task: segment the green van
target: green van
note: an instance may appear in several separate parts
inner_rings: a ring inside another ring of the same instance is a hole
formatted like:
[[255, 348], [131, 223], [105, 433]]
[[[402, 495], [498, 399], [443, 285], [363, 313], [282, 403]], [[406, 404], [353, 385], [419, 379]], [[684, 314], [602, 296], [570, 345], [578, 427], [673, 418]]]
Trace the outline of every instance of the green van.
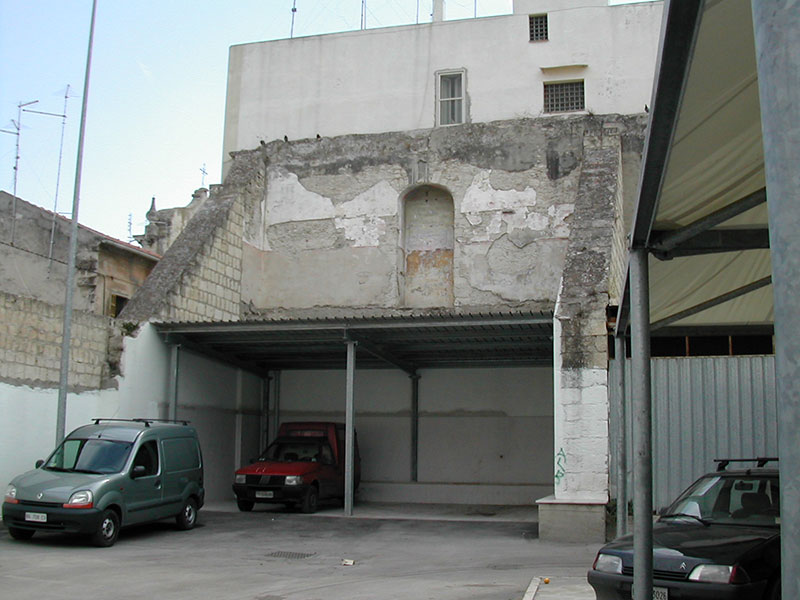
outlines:
[[46, 461], [37, 461], [36, 468], [14, 478], [7, 488], [2, 508], [3, 520], [12, 538], [20, 540], [30, 539], [37, 531], [88, 534], [95, 545], [107, 548], [115, 543], [121, 527], [175, 517], [179, 529], [186, 530], [195, 526], [199, 508], [204, 504], [203, 470], [202, 455], [196, 430], [185, 421], [167, 421], [155, 419], [95, 419], [93, 424], [82, 426], [70, 433]]

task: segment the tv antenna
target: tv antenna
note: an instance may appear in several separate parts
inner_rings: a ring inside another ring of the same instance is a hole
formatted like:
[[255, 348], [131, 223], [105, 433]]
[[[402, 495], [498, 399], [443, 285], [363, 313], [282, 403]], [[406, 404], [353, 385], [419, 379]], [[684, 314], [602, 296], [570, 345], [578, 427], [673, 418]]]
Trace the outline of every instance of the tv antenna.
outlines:
[[201, 182], [201, 187], [205, 187], [205, 178], [208, 173], [206, 169], [206, 163], [203, 163], [202, 167], [200, 169], [201, 175], [202, 173]]
[[19, 167], [20, 152], [21, 122], [22, 111], [24, 107], [39, 103], [38, 99], [33, 101], [18, 103], [18, 113], [16, 122], [12, 118], [12, 124], [15, 130], [14, 131], [4, 130], [0, 130], [4, 133], [8, 133], [16, 136], [15, 156], [13, 186], [12, 211], [11, 236], [10, 243], [13, 247], [15, 239], [16, 219], [17, 187]]
[[291, 25], [290, 34], [290, 38], [293, 38], [294, 25], [296, 12], [297, 12], [296, 3], [297, 0], [293, 0], [293, 3], [291, 11], [292, 12]]

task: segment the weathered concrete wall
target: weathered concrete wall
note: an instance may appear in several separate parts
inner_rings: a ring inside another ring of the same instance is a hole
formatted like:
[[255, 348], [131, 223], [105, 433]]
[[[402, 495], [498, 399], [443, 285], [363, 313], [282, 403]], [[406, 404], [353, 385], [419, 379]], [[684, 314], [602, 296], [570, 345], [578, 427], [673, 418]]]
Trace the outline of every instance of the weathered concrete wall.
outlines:
[[[464, 69], [467, 122], [478, 123], [542, 115], [544, 82], [585, 80], [586, 111], [596, 114], [639, 114], [650, 100], [662, 11], [661, 2], [609, 7], [604, 1], [572, 2], [568, 11], [561, 0], [538, 0], [533, 7], [521, 6], [515, 15], [387, 28], [238, 45], [230, 49], [223, 151], [224, 172], [230, 164], [230, 153], [287, 136], [291, 140], [352, 134], [418, 130], [435, 126], [436, 71]], [[527, 9], [549, 13], [549, 41], [530, 43]]]
[[[12, 195], [0, 191], [0, 290], [26, 298], [35, 298], [51, 304], [63, 304], [64, 300], [71, 224], [69, 220], [19, 199], [14, 204]], [[158, 257], [135, 247], [79, 225], [73, 307], [77, 310], [93, 311], [98, 314], [108, 314], [110, 294], [117, 293], [128, 299], [156, 264]], [[11, 224], [15, 221], [13, 244]]]
[[[59, 382], [62, 331], [63, 323], [63, 307], [32, 299], [0, 292], [0, 381], [14, 384], [46, 388], [57, 387]], [[71, 389], [96, 389], [112, 384], [109, 380], [116, 370], [121, 341], [118, 334], [114, 334], [111, 319], [85, 311], [74, 311], [73, 318], [70, 357], [69, 385]]]
[[[198, 429], [204, 457], [207, 497], [209, 501], [231, 499], [232, 472], [252, 455], [238, 448], [258, 446], [259, 422], [261, 383], [259, 378], [182, 350], [180, 354], [177, 417], [190, 420]], [[170, 352], [151, 325], [145, 325], [133, 336], [125, 337], [120, 376], [114, 389], [71, 391], [67, 396], [66, 432], [97, 418], [168, 418], [170, 396]], [[35, 460], [48, 456], [55, 443], [57, 393], [52, 390], [17, 381], [13, 384], [0, 380], [0, 481], [4, 485], [16, 475], [33, 468]]]
[[[254, 163], [257, 156], [267, 165], [263, 201], [245, 208], [242, 301], [256, 311], [329, 307], [364, 307], [397, 308], [421, 306], [457, 307], [526, 306], [553, 308], [558, 293], [573, 221], [584, 218], [573, 213], [587, 139], [614, 138], [618, 153], [622, 134], [637, 139], [643, 135], [643, 118], [612, 116], [550, 119], [525, 119], [412, 132], [266, 144], [256, 151], [236, 153], [236, 161]], [[415, 233], [407, 212], [421, 190], [437, 190], [452, 199], [453, 229], [434, 243], [429, 221], [421, 221], [422, 234]], [[441, 276], [442, 286], [452, 277], [452, 293], [444, 287], [425, 300], [411, 299], [408, 288], [419, 266], [417, 251], [440, 253], [427, 277]], [[613, 218], [603, 242], [610, 249], [615, 224]], [[620, 178], [619, 159], [609, 176]], [[435, 244], [439, 248], [415, 248], [413, 244]]]

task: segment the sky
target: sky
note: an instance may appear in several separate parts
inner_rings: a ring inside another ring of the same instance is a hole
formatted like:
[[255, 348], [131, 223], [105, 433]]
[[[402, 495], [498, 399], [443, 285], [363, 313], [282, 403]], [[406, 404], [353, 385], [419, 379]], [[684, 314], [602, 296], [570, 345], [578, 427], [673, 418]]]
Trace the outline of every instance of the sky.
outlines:
[[[143, 232], [152, 197], [159, 209], [187, 205], [195, 189], [220, 182], [228, 51], [230, 45], [291, 37], [293, 0], [98, 0], [88, 98], [78, 218], [80, 223], [123, 241]], [[0, 0], [0, 130], [0, 189], [13, 193], [16, 142], [20, 145], [16, 190], [19, 198], [69, 217], [72, 209], [84, 79], [92, 5], [92, 0]], [[362, 0], [296, 0], [294, 37], [360, 29]], [[367, 28], [414, 23], [417, 19], [417, 0], [367, 0]], [[475, 0], [446, 0], [446, 19], [474, 17]], [[511, 0], [477, 0], [478, 16], [511, 13]], [[431, 0], [419, 0], [419, 22], [430, 22]], [[18, 104], [39, 101], [24, 108], [18, 121]], [[62, 113], [67, 115], [62, 144]], [[15, 122], [22, 123], [17, 139]]]
[[[143, 232], [152, 197], [158, 209], [187, 205], [195, 189], [221, 183], [222, 144], [228, 55], [230, 45], [291, 37], [292, 5], [296, 3], [293, 37], [360, 29], [363, 0], [98, 0], [86, 117], [79, 209], [79, 223], [126, 242]], [[0, 0], [0, 131], [0, 190], [14, 192], [16, 144], [20, 142], [16, 189], [19, 198], [69, 217], [72, 209], [84, 81], [92, 5], [92, 0]], [[367, 28], [430, 22], [431, 0], [367, 0]], [[446, 20], [512, 13], [512, 0], [445, 0]], [[20, 109], [18, 105], [38, 101]]]

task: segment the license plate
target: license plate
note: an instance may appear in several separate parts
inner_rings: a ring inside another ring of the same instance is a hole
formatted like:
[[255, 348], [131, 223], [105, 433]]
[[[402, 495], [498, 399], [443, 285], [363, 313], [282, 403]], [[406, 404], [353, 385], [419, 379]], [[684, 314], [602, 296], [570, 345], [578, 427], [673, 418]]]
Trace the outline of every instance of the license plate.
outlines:
[[256, 491], [255, 493], [255, 497], [258, 498], [273, 498], [274, 496], [274, 492], [272, 491]]
[[[668, 588], [658, 587], [653, 587], [653, 591], [652, 600], [668, 600]], [[638, 600], [632, 588], [631, 592], [633, 600]]]
[[25, 520], [33, 522], [43, 522], [41, 523], [47, 522], [47, 514], [43, 513], [25, 512]]

